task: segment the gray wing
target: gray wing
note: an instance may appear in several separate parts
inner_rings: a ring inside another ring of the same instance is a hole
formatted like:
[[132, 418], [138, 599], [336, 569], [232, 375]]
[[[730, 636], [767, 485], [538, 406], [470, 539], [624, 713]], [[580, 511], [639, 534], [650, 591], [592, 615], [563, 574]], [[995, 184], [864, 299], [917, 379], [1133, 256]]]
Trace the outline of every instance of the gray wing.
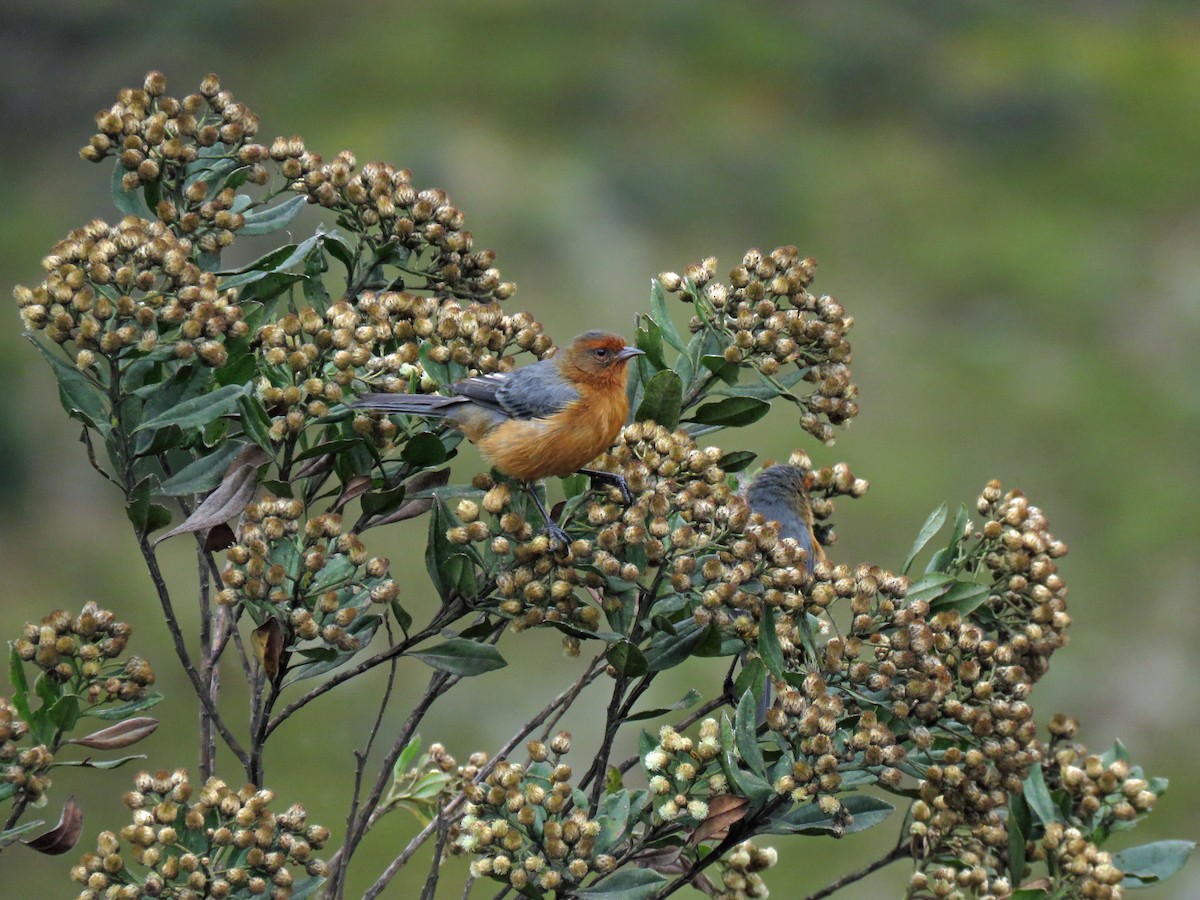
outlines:
[[511, 418], [524, 419], [543, 418], [554, 414], [579, 397], [578, 391], [569, 384], [563, 383], [553, 360], [543, 360], [510, 373], [479, 376], [457, 383], [453, 386], [456, 394], [466, 397], [482, 405], [493, 408]]

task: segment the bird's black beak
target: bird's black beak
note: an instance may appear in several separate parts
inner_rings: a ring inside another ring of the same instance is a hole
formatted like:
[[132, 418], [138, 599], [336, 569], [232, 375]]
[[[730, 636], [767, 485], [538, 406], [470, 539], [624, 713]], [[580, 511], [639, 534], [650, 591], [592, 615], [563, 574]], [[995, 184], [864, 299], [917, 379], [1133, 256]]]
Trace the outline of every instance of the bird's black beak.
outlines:
[[621, 361], [626, 360], [638, 355], [644, 355], [645, 351], [631, 346], [626, 346], [616, 353], [616, 359]]

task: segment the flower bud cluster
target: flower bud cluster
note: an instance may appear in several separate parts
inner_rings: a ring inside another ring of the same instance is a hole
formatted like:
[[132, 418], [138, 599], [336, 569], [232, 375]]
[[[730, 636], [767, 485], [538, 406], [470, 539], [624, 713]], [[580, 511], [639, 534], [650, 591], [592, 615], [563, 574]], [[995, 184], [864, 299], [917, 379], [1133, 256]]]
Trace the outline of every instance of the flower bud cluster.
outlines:
[[366, 236], [371, 243], [381, 247], [392, 243], [413, 255], [404, 266], [424, 278], [423, 288], [444, 296], [465, 297], [480, 301], [503, 301], [515, 293], [515, 285], [501, 280], [499, 270], [494, 267], [495, 253], [490, 250], [475, 251], [472, 233], [464, 229], [465, 214], [450, 203], [444, 190], [414, 188], [411, 171], [380, 162], [366, 164], [359, 171], [354, 153], [342, 150], [333, 161], [307, 169], [293, 183], [293, 190], [308, 196], [310, 202], [335, 211], [355, 224], [355, 233]]
[[1021, 666], [1034, 683], [1047, 672], [1051, 655], [1067, 643], [1066, 630], [1072, 621], [1067, 611], [1067, 587], [1058, 572], [1057, 560], [1066, 555], [1069, 548], [1048, 531], [1046, 516], [1017, 489], [1003, 494], [1000, 482], [993, 480], [985, 488], [977, 501], [977, 509], [986, 518], [978, 539], [984, 562], [993, 579], [993, 592], [986, 601], [999, 623], [997, 638], [1011, 650], [1012, 663]]
[[62, 610], [55, 610], [38, 624], [26, 623], [22, 635], [12, 645], [21, 661], [34, 663], [48, 678], [68, 686], [87, 703], [94, 704], [115, 700], [130, 702], [142, 699], [146, 694], [146, 688], [154, 683], [155, 676], [148, 662], [138, 657], [131, 657], [123, 664], [110, 663], [124, 651], [133, 628], [127, 623], [118, 621], [113, 613], [89, 601], [75, 617]]
[[777, 851], [772, 847], [759, 847], [749, 840], [735, 845], [730, 852], [715, 863], [720, 876], [719, 884], [713, 885], [711, 896], [714, 900], [752, 900], [769, 897], [769, 891], [760, 873], [776, 865], [778, 861]]
[[43, 743], [23, 749], [18, 745], [29, 732], [29, 726], [20, 716], [15, 706], [6, 698], [0, 697], [0, 784], [13, 785], [15, 793], [29, 802], [37, 802], [51, 786], [51, 779], [46, 774], [54, 760], [53, 754]]
[[76, 367], [85, 371], [95, 365], [97, 353], [111, 360], [134, 352], [148, 353], [160, 345], [172, 346], [175, 358], [190, 359], [197, 355], [206, 366], [219, 367], [227, 361], [224, 339], [248, 334], [235, 290], [219, 291], [215, 274], [202, 271], [192, 259], [192, 243], [161, 223], [128, 216], [115, 226], [96, 219], [66, 236], [42, 262], [48, 277], [34, 288], [17, 286], [13, 292], [28, 331], [43, 330], [54, 343], [74, 345]]
[[[329, 839], [329, 829], [308, 823], [305, 809], [297, 804], [278, 814], [269, 809], [275, 792], [248, 785], [237, 792], [215, 777], [196, 790], [183, 769], [172, 772], [140, 773], [135, 779], [135, 790], [125, 795], [125, 805], [133, 811], [132, 823], [117, 832], [100, 832], [95, 853], [86, 853], [71, 871], [71, 879], [83, 886], [78, 900], [155, 897], [187, 898], [257, 896], [280, 900], [291, 897], [298, 878], [327, 876], [329, 866], [315, 855]], [[133, 863], [145, 870], [136, 872]]]
[[813, 281], [816, 261], [800, 257], [795, 246], [783, 246], [767, 254], [751, 248], [730, 274], [728, 284], [715, 280], [717, 261], [711, 257], [686, 269], [682, 278], [676, 273], [663, 273], [659, 279], [664, 288], [698, 308], [689, 326], [694, 333], [712, 327], [723, 337], [725, 361], [732, 364], [751, 364], [768, 378], [781, 374], [782, 367], [794, 364], [805, 369], [804, 380], [814, 385], [813, 391], [799, 400], [805, 409], [800, 422], [805, 431], [826, 443], [833, 441], [832, 425], [844, 424], [858, 414], [857, 387], [850, 379], [851, 347], [846, 335], [855, 322], [831, 296], [815, 296], [807, 290]]
[[610, 871], [616, 864], [616, 857], [596, 851], [601, 824], [590, 818], [586, 809], [574, 805], [571, 767], [560, 760], [570, 747], [570, 735], [561, 732], [547, 748], [539, 743], [530, 746], [532, 761], [528, 766], [501, 760], [482, 782], [468, 784], [463, 791], [468, 801], [454, 849], [475, 857], [470, 870], [475, 878], [487, 877], [523, 892], [528, 888], [564, 895], [590, 875]]
[[224, 586], [216, 598], [222, 605], [244, 604], [281, 613], [298, 641], [316, 640], [347, 653], [361, 648], [355, 622], [372, 603], [385, 605], [398, 597], [399, 588], [390, 577], [387, 558], [369, 557], [357, 534], [344, 531], [341, 515], [328, 513], [300, 523], [305, 511], [303, 501], [265, 496], [247, 506], [237, 542], [228, 549], [223, 578]]
[[721, 740], [720, 727], [716, 719], [706, 718], [700, 724], [697, 739], [681, 734], [668, 724], [660, 728], [656, 745], [642, 756], [642, 764], [647, 774], [649, 789], [652, 795], [655, 814], [661, 822], [679, 822], [693, 829], [709, 817], [709, 805], [714, 797], [733, 793], [722, 769], [721, 756], [724, 749]]

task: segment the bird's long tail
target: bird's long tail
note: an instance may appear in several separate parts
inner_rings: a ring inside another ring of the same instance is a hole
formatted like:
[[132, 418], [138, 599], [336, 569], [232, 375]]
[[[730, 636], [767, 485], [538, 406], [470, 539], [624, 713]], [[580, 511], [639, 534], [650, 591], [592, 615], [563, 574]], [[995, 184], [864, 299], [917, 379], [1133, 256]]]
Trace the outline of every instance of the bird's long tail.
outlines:
[[405, 413], [431, 417], [444, 417], [463, 403], [463, 398], [429, 394], [366, 393], [358, 396], [346, 402], [349, 407], [389, 413]]

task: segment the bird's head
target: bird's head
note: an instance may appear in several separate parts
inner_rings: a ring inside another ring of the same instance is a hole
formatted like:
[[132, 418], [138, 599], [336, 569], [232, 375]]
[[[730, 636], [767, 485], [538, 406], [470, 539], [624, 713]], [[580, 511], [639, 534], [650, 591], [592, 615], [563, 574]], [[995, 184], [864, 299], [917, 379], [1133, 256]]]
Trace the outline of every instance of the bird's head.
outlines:
[[623, 382], [628, 361], [634, 356], [641, 355], [644, 351], [628, 345], [620, 335], [598, 331], [590, 331], [577, 336], [564, 351], [562, 363], [574, 370], [584, 379], [618, 380]]

